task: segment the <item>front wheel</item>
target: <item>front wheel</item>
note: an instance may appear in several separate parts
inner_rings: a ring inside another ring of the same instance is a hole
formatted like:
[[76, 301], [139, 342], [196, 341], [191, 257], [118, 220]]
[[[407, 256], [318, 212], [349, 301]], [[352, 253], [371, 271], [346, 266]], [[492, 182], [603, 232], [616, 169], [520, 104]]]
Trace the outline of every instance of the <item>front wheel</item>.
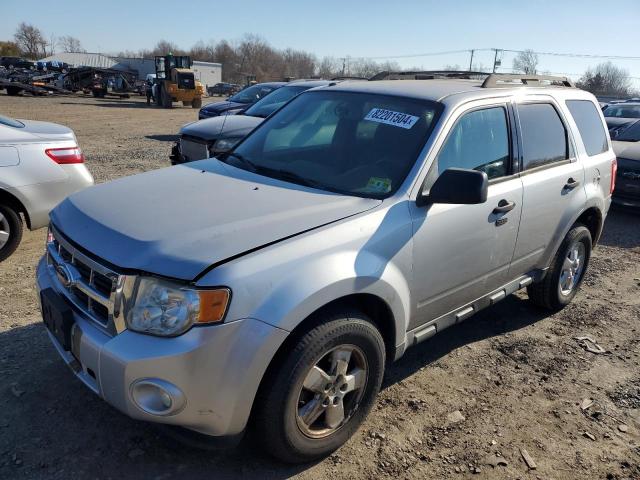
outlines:
[[583, 279], [589, 263], [592, 247], [592, 240], [590, 232], [585, 226], [577, 224], [572, 227], [565, 237], [553, 260], [550, 268], [542, 281], [528, 286], [528, 294], [531, 301], [538, 306], [551, 310], [559, 310], [570, 303], [577, 293]]
[[0, 204], [0, 262], [1, 262], [10, 256], [17, 248], [22, 238], [23, 229], [23, 225], [19, 214], [11, 208]]
[[385, 346], [379, 331], [362, 313], [325, 315], [318, 326], [301, 336], [292, 349], [264, 378], [256, 403], [256, 426], [265, 446], [272, 455], [284, 461], [293, 463], [306, 462], [326, 456], [346, 442], [362, 423], [373, 406], [383, 378], [385, 359]]

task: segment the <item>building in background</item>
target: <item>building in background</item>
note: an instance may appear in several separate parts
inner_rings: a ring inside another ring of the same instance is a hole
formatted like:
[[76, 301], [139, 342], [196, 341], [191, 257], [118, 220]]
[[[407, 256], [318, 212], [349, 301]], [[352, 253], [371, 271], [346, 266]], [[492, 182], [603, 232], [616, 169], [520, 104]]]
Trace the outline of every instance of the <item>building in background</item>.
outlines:
[[[137, 73], [139, 79], [145, 79], [147, 75], [155, 73], [154, 59], [120, 57], [110, 56], [98, 53], [66, 52], [61, 52], [42, 59], [40, 61], [57, 61], [64, 62], [73, 67], [77, 67], [84, 66], [98, 68], [105, 68], [121, 70], [128, 72]], [[203, 84], [206, 92], [207, 86], [212, 86], [221, 81], [222, 64], [216, 63], [193, 60], [193, 68], [195, 79]]]

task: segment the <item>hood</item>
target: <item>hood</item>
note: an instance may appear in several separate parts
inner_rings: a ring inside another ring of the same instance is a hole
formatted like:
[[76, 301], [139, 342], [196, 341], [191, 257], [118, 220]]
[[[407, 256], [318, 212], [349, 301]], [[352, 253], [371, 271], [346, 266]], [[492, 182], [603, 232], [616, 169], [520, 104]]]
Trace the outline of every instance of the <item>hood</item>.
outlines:
[[201, 108], [201, 111], [210, 114], [210, 115], [215, 114], [219, 115], [223, 112], [228, 110], [240, 108], [244, 109], [248, 108], [251, 104], [247, 104], [229, 101], [223, 101], [221, 102], [211, 103], [206, 105]]
[[635, 142], [617, 141], [613, 140], [612, 144], [614, 151], [617, 157], [626, 159], [640, 161], [640, 142]]
[[74, 132], [68, 127], [54, 123], [21, 119], [20, 121], [26, 126], [20, 129], [15, 129], [18, 131], [30, 134], [38, 141], [55, 141], [53, 142], [70, 140], [75, 141], [76, 139]]
[[221, 116], [205, 119], [185, 125], [180, 131], [180, 135], [186, 135], [208, 141], [224, 138], [244, 137], [252, 130], [264, 120], [263, 118], [240, 115], [232, 116]]
[[51, 212], [52, 223], [69, 239], [93, 254], [120, 268], [137, 270], [185, 280], [192, 280], [211, 265], [260, 247], [367, 210], [379, 205], [382, 201], [334, 194], [265, 177], [227, 165], [213, 158], [140, 174], [91, 187], [69, 197]]

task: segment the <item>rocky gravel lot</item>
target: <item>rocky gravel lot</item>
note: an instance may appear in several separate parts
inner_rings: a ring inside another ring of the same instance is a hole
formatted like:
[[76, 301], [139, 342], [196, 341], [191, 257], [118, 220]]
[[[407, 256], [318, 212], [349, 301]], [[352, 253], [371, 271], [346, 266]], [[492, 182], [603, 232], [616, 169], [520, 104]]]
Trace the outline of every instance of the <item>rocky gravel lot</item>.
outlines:
[[[27, 232], [18, 253], [0, 265], [0, 478], [108, 479], [233, 478], [279, 479], [293, 477], [308, 479], [397, 478], [418, 479], [640, 479], [640, 215], [612, 210], [581, 291], [572, 304], [554, 316], [530, 306], [523, 292], [410, 350], [404, 358], [390, 366], [376, 407], [363, 427], [346, 446], [321, 462], [294, 467], [277, 463], [260, 452], [260, 439], [249, 437], [235, 450], [220, 453], [196, 450], [173, 442], [151, 425], [135, 422], [102, 402], [75, 379], [55, 353], [40, 322], [33, 283], [36, 263], [43, 250], [45, 231]], [[0, 94], [0, 113], [20, 118], [55, 121], [74, 128], [90, 169], [98, 182], [168, 165], [170, 142], [181, 125], [196, 118], [196, 111], [181, 107], [168, 111], [146, 107], [140, 98], [116, 100], [77, 97], [17, 98]], [[601, 354], [590, 353], [576, 337], [589, 336], [607, 351]]]

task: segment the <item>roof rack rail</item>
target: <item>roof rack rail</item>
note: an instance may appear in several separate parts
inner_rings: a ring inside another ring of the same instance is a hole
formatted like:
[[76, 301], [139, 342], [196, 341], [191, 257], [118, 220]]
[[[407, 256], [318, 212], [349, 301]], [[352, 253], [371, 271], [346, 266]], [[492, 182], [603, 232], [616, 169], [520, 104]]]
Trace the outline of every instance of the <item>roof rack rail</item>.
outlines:
[[435, 70], [431, 71], [382, 71], [369, 78], [370, 81], [385, 80], [398, 80], [407, 79], [418, 80], [441, 79], [478, 79], [478, 77], [485, 77], [490, 74], [486, 72], [468, 71], [442, 70]]
[[571, 88], [576, 88], [572, 80], [567, 77], [559, 76], [539, 75], [517, 74], [491, 74], [483, 81], [482, 88], [492, 88], [520, 86], [552, 87], [557, 86], [561, 86]]
[[355, 80], [368, 80], [370, 79], [366, 77], [356, 76], [337, 76], [332, 78], [329, 80], [336, 81]]

